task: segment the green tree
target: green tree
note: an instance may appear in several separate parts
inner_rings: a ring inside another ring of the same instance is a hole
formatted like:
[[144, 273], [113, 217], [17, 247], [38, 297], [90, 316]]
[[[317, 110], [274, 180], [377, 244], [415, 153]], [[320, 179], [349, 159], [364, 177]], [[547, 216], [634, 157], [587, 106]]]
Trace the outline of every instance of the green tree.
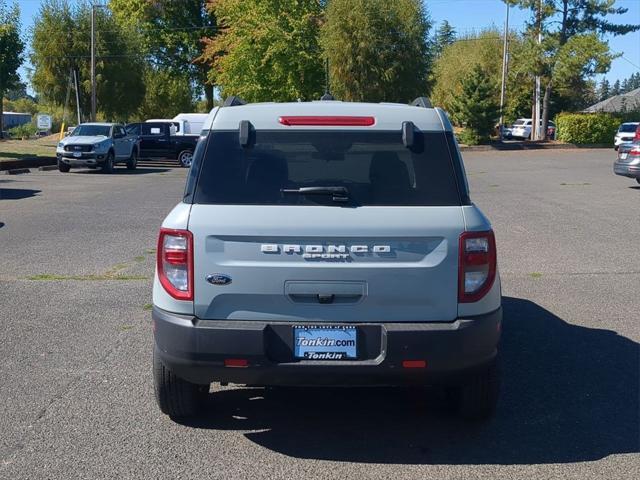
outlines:
[[465, 127], [465, 131], [462, 137], [463, 143], [474, 144], [488, 141], [499, 116], [500, 107], [496, 99], [497, 86], [479, 64], [476, 64], [461, 82], [461, 94], [455, 98], [451, 106], [451, 113], [454, 120]]
[[599, 87], [598, 88], [598, 101], [602, 101], [610, 97], [610, 95], [611, 87], [609, 82], [605, 77], [600, 83]]
[[23, 56], [24, 44], [20, 36], [20, 14], [18, 4], [8, 6], [4, 0], [0, 0], [0, 132], [4, 131], [3, 106], [3, 98], [8, 89], [20, 86], [20, 79], [18, 73], [18, 69], [21, 65], [23, 61]]
[[186, 75], [176, 75], [169, 70], [157, 69], [149, 66], [145, 71], [144, 78], [146, 89], [144, 98], [138, 112], [139, 119], [160, 118], [172, 118], [177, 114], [181, 112], [190, 112], [194, 110], [192, 91], [189, 79]]
[[622, 93], [621, 88], [621, 84], [620, 80], [616, 80], [611, 90], [611, 96], [615, 96], [620, 94]]
[[391, 101], [406, 102], [429, 91], [428, 76], [431, 65], [428, 37], [431, 24], [422, 0], [330, 0], [326, 12], [326, 22], [322, 27], [321, 41], [330, 69], [331, 90], [337, 98], [352, 101]]
[[187, 76], [192, 80], [192, 84], [198, 94], [205, 94], [209, 110], [213, 105], [213, 85], [208, 77], [209, 67], [201, 59], [205, 45], [202, 41], [203, 37], [212, 36], [216, 31], [215, 17], [206, 9], [206, 0], [165, 0], [161, 1], [139, 0], [109, 0], [109, 6], [122, 27], [138, 37], [138, 46], [150, 64], [155, 68], [183, 77]]
[[[31, 79], [34, 89], [43, 99], [56, 105], [64, 105], [66, 100], [71, 70], [77, 70], [80, 82], [80, 108], [86, 118], [91, 109], [90, 43], [91, 7], [89, 3], [81, 2], [72, 7], [68, 0], [44, 0], [31, 31], [32, 39], [31, 62], [34, 68]], [[96, 56], [97, 110], [103, 118], [124, 120], [136, 112], [144, 96], [143, 71], [142, 57], [136, 52], [135, 42], [106, 9], [96, 9]], [[75, 108], [75, 95], [70, 96], [71, 105]]]
[[434, 44], [434, 53], [436, 56], [440, 56], [444, 48], [452, 44], [456, 40], [457, 34], [453, 26], [446, 20], [444, 20], [437, 30], [435, 35]]
[[[560, 89], [570, 90], [577, 84], [582, 84], [594, 75], [608, 71], [613, 57], [606, 42], [601, 38], [601, 34], [622, 35], [640, 29], [640, 25], [611, 23], [609, 16], [626, 13], [628, 9], [615, 6], [615, 0], [506, 0], [520, 8], [530, 10], [531, 16], [530, 27], [528, 31], [530, 38], [530, 57], [532, 61], [532, 72], [541, 76], [544, 90], [542, 121], [544, 132], [550, 115], [553, 91]], [[544, 40], [540, 45], [535, 40], [539, 33], [544, 34]]]
[[297, 0], [215, 0], [207, 4], [219, 22], [220, 30], [216, 36], [207, 40], [203, 60], [212, 66], [209, 79], [220, 86], [223, 95], [239, 95], [249, 101], [289, 101], [299, 99], [310, 100], [321, 96], [324, 82], [324, 70], [318, 40], [322, 8], [322, 2], [318, 0], [301, 1]]

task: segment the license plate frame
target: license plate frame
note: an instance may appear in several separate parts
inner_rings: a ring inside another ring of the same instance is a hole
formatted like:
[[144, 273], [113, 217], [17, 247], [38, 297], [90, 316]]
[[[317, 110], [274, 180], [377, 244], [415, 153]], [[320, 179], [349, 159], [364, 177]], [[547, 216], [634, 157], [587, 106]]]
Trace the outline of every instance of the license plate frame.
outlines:
[[81, 158], [82, 156], [82, 152], [73, 152], [73, 157], [76, 158]]
[[628, 153], [621, 153], [620, 155], [620, 159], [622, 160], [626, 160], [628, 157]]
[[293, 355], [296, 360], [323, 361], [345, 361], [358, 359], [358, 328], [352, 325], [295, 325], [292, 330], [293, 336]]

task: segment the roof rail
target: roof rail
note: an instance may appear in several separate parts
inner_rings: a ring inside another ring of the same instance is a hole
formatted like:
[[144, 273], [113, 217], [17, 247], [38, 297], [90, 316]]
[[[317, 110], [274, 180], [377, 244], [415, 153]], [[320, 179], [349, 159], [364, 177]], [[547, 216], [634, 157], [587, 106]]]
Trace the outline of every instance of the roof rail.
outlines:
[[329, 93], [324, 93], [320, 99], [322, 101], [333, 101], [336, 99]]
[[241, 97], [235, 96], [228, 96], [224, 101], [222, 105], [222, 107], [229, 107], [236, 106], [245, 105], [248, 103], [240, 98]]
[[432, 104], [428, 98], [423, 96], [419, 97], [412, 101], [409, 105], [411, 106], [415, 106], [423, 108], [433, 108]]

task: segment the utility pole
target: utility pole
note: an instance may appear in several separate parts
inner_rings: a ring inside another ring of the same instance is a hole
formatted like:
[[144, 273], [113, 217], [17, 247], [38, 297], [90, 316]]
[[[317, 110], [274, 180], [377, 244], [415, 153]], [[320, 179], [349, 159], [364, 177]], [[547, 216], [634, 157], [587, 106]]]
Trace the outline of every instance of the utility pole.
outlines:
[[80, 106], [79, 87], [78, 71], [77, 70], [75, 66], [72, 70], [73, 70], [73, 74], [75, 93], [76, 98], [77, 114], [77, 125], [80, 125], [81, 121], [81, 110]]
[[508, 2], [505, 2], [506, 8], [506, 16], [504, 32], [503, 49], [502, 79], [501, 87], [500, 106], [500, 118], [499, 122], [500, 136], [500, 140], [503, 140], [504, 134], [504, 112], [506, 92], [506, 85], [508, 62], [508, 44], [509, 22], [509, 16], [510, 6]]
[[[535, 93], [534, 97], [535, 105], [535, 111], [532, 128], [532, 140], [541, 140], [541, 127], [540, 123], [541, 119], [540, 105], [541, 93], [541, 79], [539, 75], [536, 75], [535, 80]], [[539, 46], [542, 42], [542, 1], [538, 0], [537, 18], [538, 40]]]
[[91, 121], [95, 123], [96, 117], [96, 89], [95, 66], [96, 62], [95, 57], [95, 13], [96, 6], [93, 3], [91, 6]]

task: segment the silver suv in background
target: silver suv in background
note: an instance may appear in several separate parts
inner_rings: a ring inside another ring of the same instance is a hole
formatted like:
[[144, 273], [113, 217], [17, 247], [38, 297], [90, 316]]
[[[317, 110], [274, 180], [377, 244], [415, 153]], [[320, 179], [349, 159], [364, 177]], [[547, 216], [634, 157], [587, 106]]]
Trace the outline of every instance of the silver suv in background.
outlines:
[[139, 150], [138, 140], [136, 136], [127, 135], [123, 125], [114, 123], [85, 123], [74, 128], [72, 132], [58, 143], [56, 150], [58, 169], [62, 172], [69, 172], [71, 168], [101, 168], [104, 173], [112, 173], [115, 165], [119, 163], [125, 163], [128, 169], [136, 169]]
[[152, 314], [155, 343], [153, 365], [156, 399], [161, 410], [173, 418], [198, 414], [213, 382], [259, 385], [439, 385], [446, 389], [448, 401], [466, 418], [485, 418], [494, 412], [499, 388], [497, 349], [502, 323], [501, 290], [494, 233], [488, 220], [470, 199], [465, 171], [447, 114], [422, 97], [410, 105], [335, 102], [246, 104], [233, 97], [209, 114], [188, 177], [183, 199], [164, 220], [159, 234]]

